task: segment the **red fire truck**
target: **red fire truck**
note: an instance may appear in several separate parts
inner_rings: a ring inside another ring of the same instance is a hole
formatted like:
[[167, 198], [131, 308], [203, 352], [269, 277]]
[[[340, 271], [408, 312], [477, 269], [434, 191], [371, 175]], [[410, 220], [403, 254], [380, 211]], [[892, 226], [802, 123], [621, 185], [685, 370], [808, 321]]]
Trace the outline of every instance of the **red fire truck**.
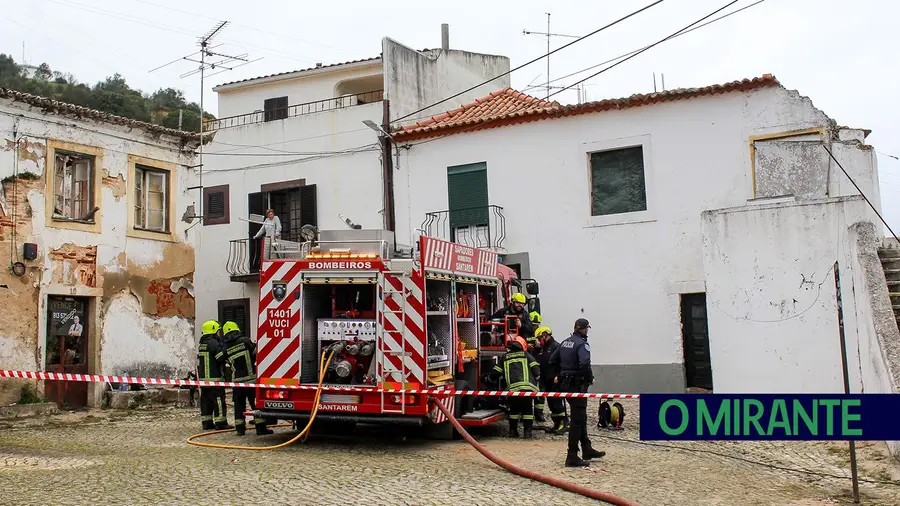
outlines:
[[[515, 291], [531, 295], [530, 309], [539, 311], [538, 284], [532, 280], [519, 280], [514, 271], [498, 262], [498, 253], [422, 235], [410, 251], [396, 251], [392, 232], [377, 230], [305, 231], [303, 243], [276, 240], [265, 246], [267, 253], [260, 270], [260, 295], [257, 346], [258, 382], [265, 384], [317, 386], [321, 354], [336, 351], [325, 375], [324, 385], [352, 387], [349, 391], [323, 391], [315, 419], [335, 423], [385, 423], [424, 426], [448, 422], [426, 395], [377, 392], [379, 388], [405, 390], [426, 388], [441, 389], [480, 389], [482, 378], [505, 351], [505, 343], [517, 333], [517, 319], [487, 320]], [[316, 392], [312, 389], [258, 388], [255, 417], [303, 422], [309, 419]], [[503, 412], [487, 399], [443, 397], [440, 401], [465, 425], [484, 425], [503, 419]]]

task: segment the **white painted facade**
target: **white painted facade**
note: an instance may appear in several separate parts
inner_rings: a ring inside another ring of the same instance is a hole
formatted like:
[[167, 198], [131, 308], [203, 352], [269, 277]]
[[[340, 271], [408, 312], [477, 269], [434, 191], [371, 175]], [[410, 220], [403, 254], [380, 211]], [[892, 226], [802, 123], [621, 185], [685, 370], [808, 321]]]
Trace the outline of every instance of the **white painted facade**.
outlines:
[[[218, 318], [218, 301], [249, 299], [250, 315], [258, 314], [258, 281], [233, 282], [226, 271], [231, 241], [248, 238], [248, 196], [261, 190], [262, 185], [302, 179], [306, 185], [316, 185], [318, 228], [323, 229], [346, 229], [339, 214], [367, 228], [384, 228], [384, 183], [379, 133], [363, 125], [365, 119], [383, 125], [385, 99], [389, 101], [389, 118], [398, 118], [456, 92], [509, 71], [509, 58], [454, 50], [416, 51], [386, 37], [382, 42], [382, 56], [372, 60], [317, 68], [223, 85], [214, 89], [218, 94], [220, 125], [212, 142], [205, 148], [202, 184], [205, 188], [229, 185], [229, 223], [198, 227], [197, 274], [197, 317], [201, 320]], [[336, 99], [332, 102], [294, 108], [287, 119], [262, 122], [261, 112], [250, 125], [226, 126], [241, 120], [228, 120], [229, 116], [247, 115], [263, 110], [265, 99], [288, 96], [289, 106]], [[511, 84], [509, 75], [441, 104], [435, 111], [456, 107]], [[375, 102], [360, 104], [345, 95], [381, 91]], [[255, 316], [251, 317], [250, 334], [255, 339]], [[427, 110], [413, 117], [427, 115]]]
[[[418, 227], [425, 212], [448, 209], [447, 167], [473, 163], [486, 162], [490, 204], [501, 206], [506, 217], [506, 251], [510, 254], [527, 253], [530, 275], [541, 282], [542, 316], [558, 337], [566, 337], [575, 318], [586, 317], [592, 322], [592, 349], [595, 368], [606, 383], [593, 387], [605, 390], [680, 391], [684, 386], [680, 294], [707, 292], [711, 347], [717, 349], [712, 358], [714, 388], [737, 388], [741, 383], [734, 360], [741, 360], [740, 347], [728, 352], [713, 314], [717, 311], [709, 284], [728, 272], [704, 268], [704, 245], [716, 238], [704, 236], [700, 214], [706, 210], [746, 205], [754, 196], [754, 172], [750, 154], [752, 141], [768, 161], [756, 157], [757, 187], [765, 182], [775, 189], [821, 198], [852, 195], [857, 192], [833, 162], [812, 152], [803, 152], [781, 142], [806, 141], [809, 135], [774, 141], [750, 139], [781, 133], [821, 129], [827, 144], [867, 195], [879, 206], [879, 189], [873, 151], [860, 148], [860, 131], [842, 131], [840, 139], [830, 140], [833, 122], [807, 99], [778, 86], [540, 121], [452, 135], [402, 149], [396, 181], [398, 241], [409, 243], [408, 230]], [[638, 145], [642, 146], [647, 198], [647, 211], [598, 217], [591, 217], [589, 153]], [[785, 249], [782, 255], [801, 259], [796, 272], [823, 275], [821, 258], [804, 257], [801, 250]], [[820, 235], [826, 222], [793, 217], [803, 237]], [[722, 231], [739, 251], [758, 239]], [[787, 166], [797, 173], [783, 182], [773, 175]], [[802, 390], [808, 383], [782, 383], [779, 389]], [[875, 220], [875, 214], [864, 209], [853, 218]], [[828, 213], [827, 207], [814, 206], [809, 213]], [[780, 332], [770, 339], [792, 339], [791, 334]], [[764, 392], [771, 382], [752, 384]]]
[[[0, 323], [0, 369], [46, 370], [47, 296], [76, 296], [88, 301], [88, 316], [84, 324], [88, 337], [87, 373], [182, 376], [193, 369], [193, 248], [184, 233], [189, 225], [179, 219], [194, 197], [186, 190], [189, 177], [187, 166], [194, 165], [193, 151], [198, 144], [170, 134], [146, 131], [135, 122], [126, 125], [45, 112], [20, 100], [0, 99], [0, 178], [9, 178], [17, 171], [22, 178], [17, 185], [6, 179], [0, 192], [0, 214], [4, 219], [0, 230], [2, 254], [21, 259], [27, 270], [20, 278], [4, 269], [0, 275], [0, 304], [7, 309]], [[52, 201], [53, 151], [63, 149], [95, 156], [92, 184], [97, 211], [93, 225], [61, 222], [47, 217]], [[134, 229], [134, 164], [139, 163], [168, 173], [168, 234]], [[23, 243], [37, 244], [37, 259], [23, 260]], [[91, 405], [98, 405], [103, 385], [95, 385], [88, 398]], [[19, 134], [18, 167], [13, 130]], [[14, 213], [17, 235], [13, 244], [12, 235]]]

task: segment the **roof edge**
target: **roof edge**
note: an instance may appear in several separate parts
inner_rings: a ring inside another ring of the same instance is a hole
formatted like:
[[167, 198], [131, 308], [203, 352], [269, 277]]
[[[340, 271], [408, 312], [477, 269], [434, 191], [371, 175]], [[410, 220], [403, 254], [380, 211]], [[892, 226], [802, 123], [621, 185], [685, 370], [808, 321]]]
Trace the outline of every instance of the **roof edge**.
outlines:
[[248, 87], [273, 83], [293, 79], [300, 77], [310, 77], [333, 72], [350, 70], [374, 65], [382, 63], [382, 56], [347, 62], [302, 69], [230, 82], [218, 85], [211, 89], [215, 92], [225, 92]]
[[[500, 127], [509, 125], [578, 115], [637, 107], [659, 103], [741, 91], [747, 91], [774, 86], [783, 87], [773, 74], [763, 74], [763, 76], [696, 88], [682, 88], [648, 94], [635, 94], [628, 97], [600, 100], [577, 105], [561, 106], [554, 102], [557, 106], [528, 111], [515, 111], [483, 120], [471, 120], [462, 124], [442, 125], [426, 124], [421, 126], [411, 125], [402, 130], [398, 130], [393, 136], [395, 140], [404, 142]], [[465, 104], [454, 110], [464, 109], [492, 97], [489, 95], [469, 104]], [[449, 114], [451, 110], [431, 118], [436, 118]]]

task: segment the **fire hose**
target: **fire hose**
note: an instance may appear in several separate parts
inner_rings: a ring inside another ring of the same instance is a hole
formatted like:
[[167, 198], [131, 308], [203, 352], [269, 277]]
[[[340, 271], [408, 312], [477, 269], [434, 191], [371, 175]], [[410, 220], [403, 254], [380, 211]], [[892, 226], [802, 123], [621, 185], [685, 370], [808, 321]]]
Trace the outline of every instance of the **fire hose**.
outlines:
[[[299, 440], [305, 441], [308, 435], [317, 414], [319, 403], [323, 390], [322, 388], [328, 367], [334, 355], [333, 349], [326, 360], [324, 351], [320, 360], [320, 376], [309, 420], [305, 428], [293, 438], [280, 444], [271, 446], [252, 446], [230, 445], [198, 442], [193, 440], [203, 437], [222, 433], [233, 432], [235, 429], [228, 429], [209, 431], [193, 435], [187, 438], [187, 443], [196, 446], [224, 449], [247, 450], [273, 450], [288, 446]], [[291, 426], [291, 424], [280, 424], [273, 427], [284, 427]]]
[[638, 506], [637, 504], [605, 492], [594, 490], [559, 479], [539, 474], [516, 466], [496, 456], [475, 440], [462, 426], [448, 409], [441, 402], [434, 402], [435, 406], [444, 414], [463, 438], [486, 458], [511, 473], [560, 488], [564, 490], [618, 506]]

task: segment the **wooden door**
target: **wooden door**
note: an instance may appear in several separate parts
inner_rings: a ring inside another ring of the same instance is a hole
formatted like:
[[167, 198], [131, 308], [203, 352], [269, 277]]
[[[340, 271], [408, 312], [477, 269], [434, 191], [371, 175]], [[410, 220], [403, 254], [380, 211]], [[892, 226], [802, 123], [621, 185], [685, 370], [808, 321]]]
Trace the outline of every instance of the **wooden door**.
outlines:
[[693, 294], [683, 294], [681, 298], [684, 363], [686, 379], [686, 388], [700, 388], [712, 390], [713, 386], [707, 318], [707, 310], [705, 293], [695, 293]]
[[[77, 374], [88, 374], [89, 338], [88, 299], [80, 297], [48, 296], [48, 314], [46, 338], [47, 370], [51, 372]], [[62, 407], [75, 408], [87, 407], [88, 382], [78, 382], [47, 381], [45, 391], [48, 398]]]

